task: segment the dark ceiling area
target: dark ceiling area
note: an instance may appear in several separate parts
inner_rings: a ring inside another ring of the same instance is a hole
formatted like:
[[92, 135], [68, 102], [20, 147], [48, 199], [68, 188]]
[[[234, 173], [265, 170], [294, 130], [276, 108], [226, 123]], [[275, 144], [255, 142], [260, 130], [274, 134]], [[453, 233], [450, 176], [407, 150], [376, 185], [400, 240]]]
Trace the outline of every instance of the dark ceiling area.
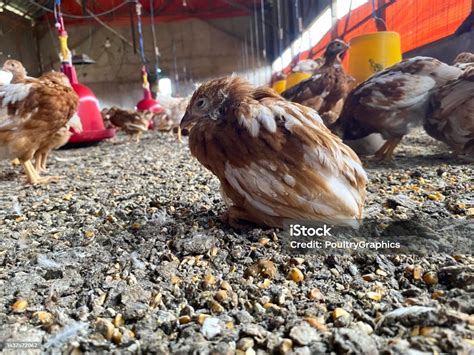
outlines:
[[[267, 48], [268, 59], [272, 60], [299, 35], [300, 29], [308, 26], [320, 12], [330, 5], [330, 0], [141, 0], [143, 18], [146, 23], [153, 12], [156, 23], [167, 22], [196, 18], [206, 21], [210, 21], [221, 18], [243, 16], [249, 18], [247, 32], [241, 39], [254, 46], [258, 40], [263, 47], [263, 39]], [[109, 25], [122, 26], [129, 25], [132, 17], [136, 15], [136, 0], [65, 0], [60, 4], [66, 25], [82, 25], [99, 26], [97, 19]], [[1, 6], [39, 24], [53, 19], [54, 0], [7, 0], [0, 3]]]

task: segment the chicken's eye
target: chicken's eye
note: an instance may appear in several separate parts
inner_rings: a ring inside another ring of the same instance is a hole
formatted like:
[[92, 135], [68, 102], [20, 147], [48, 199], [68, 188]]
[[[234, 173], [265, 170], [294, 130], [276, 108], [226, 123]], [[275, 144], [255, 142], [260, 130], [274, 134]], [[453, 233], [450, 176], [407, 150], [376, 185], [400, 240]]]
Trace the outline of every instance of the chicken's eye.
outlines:
[[202, 98], [197, 100], [195, 105], [196, 105], [197, 108], [202, 109], [206, 107], [208, 101], [206, 100], [208, 99]]

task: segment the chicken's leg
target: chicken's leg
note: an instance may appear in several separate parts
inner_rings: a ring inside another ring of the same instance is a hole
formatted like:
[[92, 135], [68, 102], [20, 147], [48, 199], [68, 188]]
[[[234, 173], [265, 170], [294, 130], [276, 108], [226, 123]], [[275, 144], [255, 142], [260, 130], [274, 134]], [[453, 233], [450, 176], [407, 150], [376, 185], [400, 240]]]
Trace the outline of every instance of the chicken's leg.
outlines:
[[41, 171], [46, 172], [47, 170], [47, 160], [49, 156], [49, 151], [45, 153], [44, 153], [41, 158]]
[[142, 133], [140, 130], [136, 135], [136, 143], [140, 143], [141, 135], [142, 137]]
[[393, 155], [393, 153], [396, 147], [397, 147], [401, 140], [401, 138], [395, 138], [391, 140], [391, 143], [389, 148], [386, 154], [385, 159], [386, 160], [391, 160]]
[[178, 126], [177, 137], [178, 142], [181, 143], [182, 143], [182, 135], [181, 128], [182, 127]]
[[11, 163], [12, 165], [16, 166], [21, 164], [19, 160], [20, 159], [15, 158], [17, 159], [12, 160]]
[[375, 154], [374, 158], [378, 160], [384, 160], [386, 161], [391, 160], [393, 153], [394, 150], [401, 140], [401, 138], [390, 138], [383, 144]]
[[46, 163], [49, 155], [49, 152], [45, 152], [45, 153], [38, 154], [35, 163], [35, 167], [38, 173], [47, 171], [46, 167]]
[[62, 178], [59, 176], [55, 176], [41, 177], [38, 173], [33, 165], [30, 160], [29, 160], [22, 163], [24, 167], [28, 182], [33, 185], [42, 184], [46, 184], [52, 182], [56, 182], [60, 180]]

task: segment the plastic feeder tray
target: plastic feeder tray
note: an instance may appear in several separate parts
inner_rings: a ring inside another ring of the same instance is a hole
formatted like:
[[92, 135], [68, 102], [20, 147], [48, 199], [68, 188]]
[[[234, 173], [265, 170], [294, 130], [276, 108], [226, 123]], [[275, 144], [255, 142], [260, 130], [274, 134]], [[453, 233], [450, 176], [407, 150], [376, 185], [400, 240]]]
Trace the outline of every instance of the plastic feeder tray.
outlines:
[[74, 132], [69, 141], [69, 143], [91, 143], [100, 141], [114, 137], [116, 132], [115, 129], [105, 129], [99, 107], [99, 103], [93, 92], [86, 86], [79, 83], [71, 83], [74, 90], [78, 95], [80, 99], [78, 114], [81, 120], [83, 129], [82, 133], [78, 133]]

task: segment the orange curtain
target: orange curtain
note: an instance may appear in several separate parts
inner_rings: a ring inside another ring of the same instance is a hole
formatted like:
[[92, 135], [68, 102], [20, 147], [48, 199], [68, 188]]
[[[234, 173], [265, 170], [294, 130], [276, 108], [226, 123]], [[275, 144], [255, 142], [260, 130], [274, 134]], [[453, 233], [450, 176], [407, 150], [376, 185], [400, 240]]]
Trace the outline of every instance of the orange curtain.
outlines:
[[[387, 30], [398, 32], [401, 37], [402, 52], [404, 53], [453, 34], [466, 18], [472, 10], [472, 0], [398, 0], [385, 8], [385, 19]], [[351, 12], [347, 26], [348, 31], [344, 36], [344, 40], [348, 42], [355, 36], [378, 31], [373, 17], [364, 23], [359, 24], [372, 14], [372, 6], [370, 1]], [[317, 58], [324, 54], [324, 49], [333, 36], [330, 30], [310, 51], [302, 52], [283, 72], [288, 73], [293, 65], [300, 59]], [[337, 22], [337, 37], [341, 38], [345, 31], [348, 14]]]

